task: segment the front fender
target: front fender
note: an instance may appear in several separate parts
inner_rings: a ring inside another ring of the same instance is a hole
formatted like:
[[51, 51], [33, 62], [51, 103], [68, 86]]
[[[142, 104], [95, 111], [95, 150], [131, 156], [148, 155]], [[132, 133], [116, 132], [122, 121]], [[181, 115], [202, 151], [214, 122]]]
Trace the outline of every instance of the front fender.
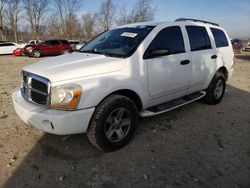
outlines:
[[112, 93], [117, 91], [120, 90], [127, 89], [135, 92], [140, 97], [142, 104], [142, 108], [145, 108], [147, 105], [147, 90], [145, 86], [140, 82], [134, 79], [128, 77], [122, 76], [114, 76], [110, 77], [103, 77], [98, 79], [96, 78], [86, 80], [81, 83], [83, 89], [83, 93], [78, 107], [80, 109], [94, 107], [98, 105], [103, 99]]

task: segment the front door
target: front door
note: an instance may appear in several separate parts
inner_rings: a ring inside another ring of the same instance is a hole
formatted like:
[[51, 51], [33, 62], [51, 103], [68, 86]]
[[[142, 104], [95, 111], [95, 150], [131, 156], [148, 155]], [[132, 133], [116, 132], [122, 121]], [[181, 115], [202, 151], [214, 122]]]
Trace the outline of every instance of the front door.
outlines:
[[[173, 26], [162, 29], [153, 40], [146, 51], [144, 55], [145, 62], [147, 66], [148, 90], [150, 98], [160, 98], [161, 102], [177, 98], [185, 95], [188, 89], [191, 73], [191, 62], [189, 56], [185, 51], [185, 47], [181, 28], [178, 26]], [[149, 58], [147, 58], [147, 54], [149, 54]]]

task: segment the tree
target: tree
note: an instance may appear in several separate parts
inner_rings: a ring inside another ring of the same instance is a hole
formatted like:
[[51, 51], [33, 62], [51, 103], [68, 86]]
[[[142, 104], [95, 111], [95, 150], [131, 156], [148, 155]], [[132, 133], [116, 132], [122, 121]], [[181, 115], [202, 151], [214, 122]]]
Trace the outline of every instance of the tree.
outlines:
[[23, 0], [24, 7], [27, 18], [31, 28], [32, 36], [33, 39], [39, 39], [40, 37], [41, 23], [47, 9], [49, 1], [47, 0]]
[[19, 0], [9, 0], [7, 6], [6, 16], [8, 24], [10, 27], [10, 29], [13, 35], [15, 43], [16, 42], [18, 42], [17, 31], [17, 27], [20, 16], [21, 8], [21, 1]]
[[55, 14], [53, 14], [47, 18], [46, 23], [46, 31], [51, 38], [60, 38], [62, 35], [61, 27], [60, 22], [60, 20], [59, 20], [57, 15]]
[[132, 15], [130, 14], [129, 13], [126, 7], [127, 6], [122, 6], [124, 7], [120, 8], [119, 12], [119, 16], [117, 20], [116, 19], [116, 24], [119, 25], [123, 25], [132, 23], [133, 21]]
[[97, 15], [96, 13], [92, 14], [91, 13], [87, 13], [88, 14], [84, 14], [82, 17], [83, 22], [82, 26], [83, 36], [84, 39], [89, 40], [91, 39], [97, 34], [95, 25], [96, 23], [96, 19]]
[[55, 2], [54, 7], [60, 21], [61, 26], [62, 34], [64, 38], [68, 38], [72, 37], [72, 33], [71, 35], [72, 29], [76, 29], [77, 28], [72, 28], [73, 25], [78, 25], [76, 18], [75, 12], [80, 8], [81, 4], [80, 0], [55, 0]]
[[3, 21], [4, 19], [3, 18], [4, 14], [3, 16], [4, 10], [4, 8], [7, 0], [0, 0], [0, 34], [1, 40], [2, 40], [6, 39], [4, 37], [4, 28]]
[[116, 12], [117, 8], [116, 7], [113, 3], [112, 0], [105, 0], [102, 2], [101, 9], [99, 15], [99, 19], [100, 25], [102, 30], [107, 30], [111, 28], [114, 22], [116, 16]]
[[154, 19], [153, 6], [152, 8], [151, 1], [149, 0], [138, 0], [135, 7], [132, 12], [132, 22], [139, 22], [150, 21]]

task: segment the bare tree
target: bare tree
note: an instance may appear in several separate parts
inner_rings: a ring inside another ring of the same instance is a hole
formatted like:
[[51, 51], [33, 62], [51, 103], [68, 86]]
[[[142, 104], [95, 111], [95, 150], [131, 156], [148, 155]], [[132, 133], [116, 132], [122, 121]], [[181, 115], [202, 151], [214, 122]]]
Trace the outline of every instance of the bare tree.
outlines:
[[4, 10], [4, 8], [7, 0], [0, 0], [0, 34], [1, 40], [4, 40], [4, 28], [3, 21], [4, 19], [3, 18], [4, 14], [3, 16]]
[[100, 25], [102, 30], [107, 30], [112, 27], [113, 24], [116, 16], [117, 9], [115, 5], [113, 4], [112, 0], [105, 0], [102, 2], [101, 9], [99, 15], [99, 19]]
[[132, 12], [132, 22], [140, 22], [149, 21], [154, 19], [154, 12], [151, 2], [151, 0], [138, 0], [135, 7]]
[[116, 24], [119, 25], [123, 25], [127, 24], [132, 23], [133, 19], [132, 14], [128, 12], [127, 8], [126, 6], [122, 6], [119, 11], [119, 16], [117, 20], [116, 19]]
[[23, 1], [25, 12], [27, 16], [28, 21], [30, 24], [31, 29], [32, 33], [32, 38], [35, 39], [39, 39], [40, 35], [41, 23], [47, 9], [49, 1], [47, 0], [23, 0]]
[[[55, 0], [55, 4], [54, 5], [55, 9], [60, 21], [62, 33], [63, 33], [63, 37], [68, 38], [72, 37], [71, 36], [72, 25], [76, 24], [76, 18], [75, 12], [80, 8], [81, 4], [80, 0]], [[73, 23], [74, 21], [75, 23]]]
[[10, 29], [14, 38], [14, 41], [17, 42], [18, 42], [17, 32], [18, 30], [17, 31], [18, 22], [20, 18], [21, 6], [21, 0], [9, 0], [7, 6], [6, 16], [8, 24], [10, 27]]
[[95, 26], [96, 22], [97, 13], [91, 14], [92, 13], [87, 13], [82, 16], [83, 23], [82, 27], [83, 35], [84, 39], [89, 40], [93, 38], [97, 33], [96, 28]]
[[62, 35], [62, 33], [60, 21], [57, 16], [56, 14], [53, 14], [47, 18], [46, 23], [46, 31], [51, 38], [60, 38]]

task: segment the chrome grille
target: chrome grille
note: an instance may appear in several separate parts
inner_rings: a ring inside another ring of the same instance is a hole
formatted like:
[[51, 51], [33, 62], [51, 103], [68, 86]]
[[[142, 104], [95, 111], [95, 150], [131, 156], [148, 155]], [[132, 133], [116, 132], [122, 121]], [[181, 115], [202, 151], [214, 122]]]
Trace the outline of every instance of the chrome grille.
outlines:
[[43, 77], [24, 71], [22, 72], [21, 83], [21, 92], [24, 99], [38, 105], [45, 106], [49, 106], [50, 104], [50, 81], [47, 79]]

